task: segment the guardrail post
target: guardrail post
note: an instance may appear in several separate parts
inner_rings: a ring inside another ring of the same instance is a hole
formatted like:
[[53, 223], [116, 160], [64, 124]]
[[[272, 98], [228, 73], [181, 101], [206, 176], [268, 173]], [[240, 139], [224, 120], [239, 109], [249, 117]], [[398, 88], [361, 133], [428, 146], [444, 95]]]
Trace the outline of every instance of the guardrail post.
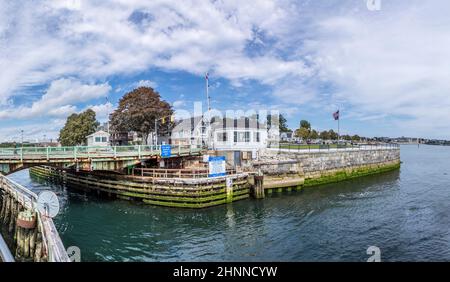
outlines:
[[76, 161], [77, 157], [77, 146], [75, 146], [74, 149], [74, 158]]
[[141, 145], [138, 145], [138, 158], [141, 159]]
[[23, 161], [23, 148], [24, 147], [20, 148], [20, 159], [22, 163]]
[[114, 158], [116, 158], [117, 154], [117, 146], [114, 146], [113, 150], [114, 152]]
[[46, 149], [46, 156], [48, 161], [49, 159], [49, 153], [50, 149], [49, 151], [50, 147], [47, 146]]

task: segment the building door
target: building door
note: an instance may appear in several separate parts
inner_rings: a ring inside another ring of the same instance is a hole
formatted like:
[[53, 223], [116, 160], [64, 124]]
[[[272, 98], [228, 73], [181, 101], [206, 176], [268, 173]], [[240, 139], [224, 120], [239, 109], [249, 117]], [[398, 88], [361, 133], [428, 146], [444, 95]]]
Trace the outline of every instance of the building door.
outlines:
[[234, 165], [237, 166], [241, 166], [241, 151], [234, 151]]

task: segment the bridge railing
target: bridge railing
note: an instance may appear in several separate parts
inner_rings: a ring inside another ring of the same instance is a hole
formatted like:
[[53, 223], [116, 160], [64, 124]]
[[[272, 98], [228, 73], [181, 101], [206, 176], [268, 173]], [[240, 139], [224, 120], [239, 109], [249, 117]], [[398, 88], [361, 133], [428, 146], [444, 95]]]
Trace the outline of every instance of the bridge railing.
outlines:
[[[209, 178], [209, 168], [196, 168], [174, 169], [148, 168], [134, 168], [132, 171], [132, 175], [135, 176], [157, 178], [195, 178], [193, 179], [200, 178]], [[226, 169], [226, 175], [232, 175], [237, 173], [235, 169]]]
[[349, 151], [358, 150], [376, 150], [395, 149], [399, 148], [400, 145], [396, 143], [370, 143], [350, 144], [346, 143], [342, 144], [305, 144], [287, 143], [281, 142], [274, 144], [269, 144], [268, 148], [302, 152], [313, 152], [320, 151], [318, 152], [327, 151], [340, 151], [351, 150]]
[[[0, 158], [13, 159], [56, 159], [60, 158], [67, 159], [90, 158], [113, 157], [124, 157], [128, 156], [137, 157], [161, 154], [161, 145], [131, 145], [127, 146], [87, 146], [55, 147], [28, 147], [6, 148], [0, 148]], [[172, 155], [180, 154], [193, 153], [199, 152], [203, 149], [199, 146], [183, 145], [171, 145], [171, 149]]]

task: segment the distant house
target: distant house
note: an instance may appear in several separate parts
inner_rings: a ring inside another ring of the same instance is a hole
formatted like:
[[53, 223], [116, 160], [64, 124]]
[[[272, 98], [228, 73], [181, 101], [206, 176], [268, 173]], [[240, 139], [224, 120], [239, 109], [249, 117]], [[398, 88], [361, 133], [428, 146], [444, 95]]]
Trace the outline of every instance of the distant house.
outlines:
[[224, 118], [213, 118], [210, 125], [206, 124], [201, 117], [191, 117], [193, 118], [183, 120], [176, 125], [172, 130], [171, 139], [172, 144], [189, 145], [207, 145], [209, 148], [217, 150], [255, 150], [267, 147], [268, 133], [266, 124], [258, 121], [256, 117]]
[[109, 140], [110, 134], [102, 130], [99, 130], [86, 137], [88, 147], [89, 146], [108, 146], [109, 144]]
[[192, 117], [188, 119], [184, 119], [178, 122], [174, 127], [171, 132], [171, 143], [175, 145], [188, 145], [197, 146], [206, 145], [207, 139], [208, 141], [208, 136], [206, 131], [206, 127], [202, 117]]

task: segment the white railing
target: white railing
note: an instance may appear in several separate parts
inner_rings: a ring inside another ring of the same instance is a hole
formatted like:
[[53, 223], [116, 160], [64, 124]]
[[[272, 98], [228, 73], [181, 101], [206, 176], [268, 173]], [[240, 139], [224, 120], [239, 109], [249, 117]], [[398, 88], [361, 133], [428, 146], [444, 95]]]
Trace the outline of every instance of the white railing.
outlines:
[[[32, 159], [46, 160], [55, 159], [74, 159], [74, 160], [86, 158], [115, 158], [138, 157], [138, 158], [150, 156], [161, 155], [161, 145], [133, 145], [131, 146], [82, 146], [60, 147], [28, 147], [6, 148], [0, 148], [0, 160], [3, 159], [25, 160]], [[174, 156], [184, 154], [192, 154], [199, 153], [202, 149], [201, 147], [188, 145], [171, 145], [171, 155]]]

